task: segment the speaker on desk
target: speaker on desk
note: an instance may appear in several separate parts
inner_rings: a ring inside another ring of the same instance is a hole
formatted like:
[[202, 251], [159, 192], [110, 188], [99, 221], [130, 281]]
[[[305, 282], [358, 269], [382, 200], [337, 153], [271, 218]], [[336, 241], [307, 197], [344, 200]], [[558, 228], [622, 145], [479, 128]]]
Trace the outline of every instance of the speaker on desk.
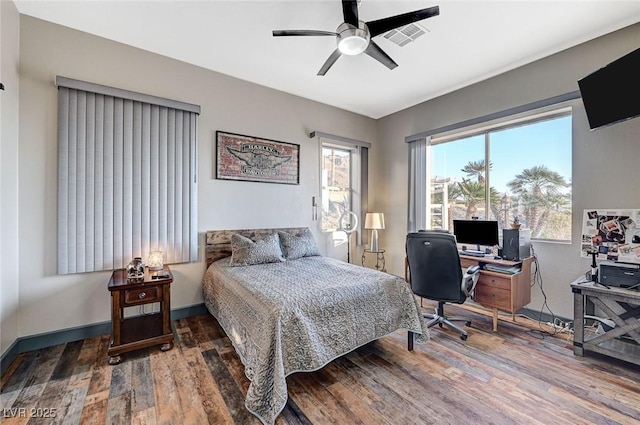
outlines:
[[513, 261], [519, 261], [530, 256], [531, 254], [531, 233], [530, 229], [503, 229], [502, 253], [501, 255], [503, 259]]

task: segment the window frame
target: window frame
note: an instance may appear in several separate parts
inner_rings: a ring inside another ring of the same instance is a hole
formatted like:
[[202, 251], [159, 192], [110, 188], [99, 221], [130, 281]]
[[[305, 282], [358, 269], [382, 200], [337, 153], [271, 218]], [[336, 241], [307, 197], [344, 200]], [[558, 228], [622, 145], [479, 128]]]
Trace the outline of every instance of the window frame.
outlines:
[[354, 208], [354, 159], [357, 155], [357, 148], [353, 147], [346, 147], [341, 145], [337, 145], [333, 143], [321, 143], [321, 179], [320, 183], [321, 187], [321, 199], [322, 203], [321, 216], [321, 231], [325, 233], [338, 231], [340, 227], [334, 228], [325, 227], [324, 224], [325, 211], [324, 204], [326, 200], [324, 198], [324, 193], [329, 190], [328, 187], [337, 187], [339, 186], [325, 186], [323, 183], [323, 173], [326, 169], [324, 151], [329, 149], [333, 152], [337, 151], [347, 153], [349, 160], [349, 182], [348, 187], [338, 187], [339, 189], [347, 191], [349, 196], [347, 210], [352, 212]]
[[351, 152], [350, 166], [351, 170], [350, 176], [351, 184], [351, 211], [355, 213], [358, 218], [358, 224], [355, 231], [356, 235], [356, 244], [360, 245], [368, 243], [367, 233], [362, 231], [364, 222], [364, 217], [368, 210], [368, 173], [369, 151], [372, 148], [370, 143], [358, 140], [316, 131], [310, 133], [310, 137], [318, 137], [319, 179], [318, 186], [320, 194], [321, 208], [320, 226], [321, 233], [329, 233], [334, 232], [339, 229], [324, 229], [322, 223], [323, 206], [324, 200], [322, 195], [323, 191], [322, 173], [324, 169], [323, 158], [323, 148], [326, 147], [352, 151]]
[[[491, 134], [497, 132], [535, 124], [564, 117], [572, 117], [573, 109], [571, 100], [536, 110], [531, 110], [487, 122], [478, 123], [474, 125], [455, 129], [440, 133], [434, 133], [426, 138], [425, 165], [427, 182], [431, 181], [431, 171], [429, 166], [432, 147], [462, 139], [484, 135], [485, 189], [484, 206], [485, 212], [490, 211], [491, 207]], [[428, 182], [425, 187], [427, 192], [425, 196], [426, 203], [424, 215], [427, 227], [430, 227], [432, 218], [431, 186]], [[556, 239], [532, 237], [532, 240], [557, 243], [571, 243], [572, 231], [568, 239]], [[491, 215], [485, 214], [485, 220], [489, 219]], [[573, 205], [571, 205], [571, 211], [573, 211]]]

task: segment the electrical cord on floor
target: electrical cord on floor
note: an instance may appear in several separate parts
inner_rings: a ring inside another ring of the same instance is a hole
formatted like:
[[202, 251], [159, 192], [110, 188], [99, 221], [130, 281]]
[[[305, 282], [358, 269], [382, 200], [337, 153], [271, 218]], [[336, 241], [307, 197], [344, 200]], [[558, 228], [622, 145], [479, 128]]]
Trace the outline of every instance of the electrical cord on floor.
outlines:
[[531, 246], [531, 250], [534, 261], [534, 269], [532, 278], [531, 287], [538, 286], [540, 289], [544, 301], [539, 314], [538, 321], [539, 329], [533, 329], [526, 331], [526, 332], [543, 339], [547, 335], [554, 336], [563, 331], [563, 329], [559, 329], [553, 325], [553, 332], [548, 331], [542, 327], [542, 317], [545, 307], [549, 312], [552, 319], [552, 325], [557, 321], [555, 315], [550, 308], [547, 302], [547, 297], [543, 287], [542, 277], [540, 271], [540, 265], [533, 246]]

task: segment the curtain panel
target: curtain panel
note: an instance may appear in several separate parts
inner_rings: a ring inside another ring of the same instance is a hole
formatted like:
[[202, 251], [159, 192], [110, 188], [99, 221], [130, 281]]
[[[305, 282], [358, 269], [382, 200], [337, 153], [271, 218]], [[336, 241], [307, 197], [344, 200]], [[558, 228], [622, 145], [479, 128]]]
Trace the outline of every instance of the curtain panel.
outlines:
[[149, 103], [157, 98], [145, 95], [127, 96], [130, 92], [87, 83], [87, 90], [82, 89], [82, 82], [58, 78], [58, 274], [68, 274], [122, 268], [135, 257], [146, 258], [150, 250], [162, 250], [164, 263], [197, 261], [197, 207], [196, 156], [199, 106], [188, 110], [171, 107], [171, 101]]

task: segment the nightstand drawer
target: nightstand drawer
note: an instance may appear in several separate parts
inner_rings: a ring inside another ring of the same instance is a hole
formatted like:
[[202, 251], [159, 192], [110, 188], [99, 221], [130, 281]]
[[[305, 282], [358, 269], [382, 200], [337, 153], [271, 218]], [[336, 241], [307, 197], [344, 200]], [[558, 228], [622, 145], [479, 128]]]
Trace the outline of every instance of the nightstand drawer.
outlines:
[[153, 285], [152, 287], [127, 290], [124, 291], [124, 302], [125, 306], [149, 303], [160, 301], [159, 292], [159, 288]]

